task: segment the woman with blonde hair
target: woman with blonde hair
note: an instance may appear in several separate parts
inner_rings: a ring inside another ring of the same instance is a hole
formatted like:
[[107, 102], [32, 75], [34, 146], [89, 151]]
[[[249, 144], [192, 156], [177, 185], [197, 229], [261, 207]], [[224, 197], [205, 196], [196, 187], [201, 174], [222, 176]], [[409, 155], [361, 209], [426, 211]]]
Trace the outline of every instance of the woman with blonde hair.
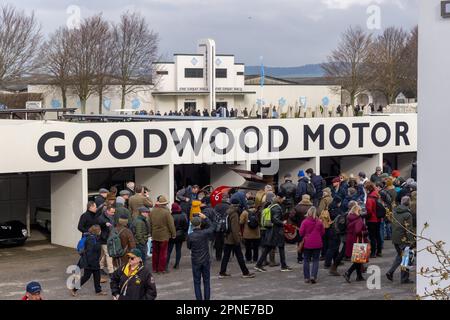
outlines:
[[[304, 261], [303, 270], [305, 282], [315, 284], [317, 281], [319, 266], [320, 253], [323, 246], [322, 238], [325, 232], [323, 224], [315, 207], [311, 207], [308, 211], [305, 218], [302, 223], [299, 231], [300, 235], [303, 239], [299, 246], [299, 250], [304, 250]], [[310, 265], [312, 259], [312, 271], [310, 271]]]

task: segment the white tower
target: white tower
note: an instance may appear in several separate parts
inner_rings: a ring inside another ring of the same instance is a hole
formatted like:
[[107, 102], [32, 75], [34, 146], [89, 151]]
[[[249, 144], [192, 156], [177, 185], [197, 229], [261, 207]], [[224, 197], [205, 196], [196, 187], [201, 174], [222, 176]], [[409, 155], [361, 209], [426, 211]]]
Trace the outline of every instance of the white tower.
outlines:
[[199, 46], [198, 51], [199, 53], [204, 55], [205, 63], [205, 81], [206, 81], [205, 85], [209, 91], [209, 112], [216, 108], [216, 99], [215, 76], [215, 70], [216, 48], [215, 41], [211, 39], [201, 39], [198, 43]]

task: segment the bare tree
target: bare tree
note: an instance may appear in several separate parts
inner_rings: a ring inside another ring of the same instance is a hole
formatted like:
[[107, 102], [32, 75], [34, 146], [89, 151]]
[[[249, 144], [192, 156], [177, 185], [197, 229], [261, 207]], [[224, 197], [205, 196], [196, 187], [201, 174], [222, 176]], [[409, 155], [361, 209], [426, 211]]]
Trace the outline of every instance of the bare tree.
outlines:
[[60, 27], [57, 31], [50, 35], [49, 39], [44, 44], [41, 51], [42, 65], [43, 71], [51, 77], [50, 82], [61, 90], [63, 108], [67, 108], [67, 92], [71, 84], [70, 64], [71, 62], [71, 50], [72, 46], [70, 32], [67, 28]]
[[100, 50], [101, 50], [101, 40], [109, 30], [109, 26], [107, 22], [103, 20], [102, 15], [97, 15], [86, 19], [82, 22], [80, 28], [72, 30], [70, 38], [71, 48], [71, 72], [73, 76], [73, 87], [80, 100], [82, 113], [86, 113], [86, 104], [89, 97], [96, 92], [95, 84], [98, 68], [97, 64]]
[[351, 99], [351, 104], [353, 105], [358, 94], [366, 89], [367, 77], [367, 63], [370, 56], [370, 48], [372, 44], [372, 35], [365, 32], [360, 26], [355, 27], [351, 27], [342, 34], [340, 42], [338, 46], [327, 59], [327, 62], [321, 66], [325, 70], [326, 76], [336, 78], [342, 87], [349, 92]]
[[18, 11], [12, 6], [7, 5], [0, 8], [0, 87], [3, 87], [8, 82], [16, 80], [32, 72], [36, 68], [35, 59], [41, 39], [40, 26], [35, 18], [34, 13], [27, 15], [22, 11]]
[[380, 91], [386, 97], [388, 104], [395, 102], [396, 96], [400, 93], [404, 79], [403, 72], [403, 56], [408, 35], [402, 28], [389, 27], [379, 36], [377, 38], [372, 47], [370, 60], [371, 62], [370, 73], [372, 77], [372, 82], [371, 87], [376, 90]]
[[[114, 67], [114, 63], [117, 58], [117, 54], [114, 50], [114, 40], [111, 27], [108, 23], [108, 30], [103, 34], [99, 37], [97, 49], [95, 55], [95, 72], [94, 87], [95, 91], [98, 95], [99, 101], [99, 114], [101, 114], [103, 109], [103, 104], [104, 92], [108, 90], [111, 84]], [[102, 28], [106, 27], [105, 24]]]
[[417, 87], [418, 65], [418, 25], [411, 30], [408, 36], [405, 47], [403, 52], [403, 56], [402, 61], [403, 67], [404, 87], [412, 92], [417, 96]]
[[155, 71], [152, 67], [152, 63], [157, 59], [158, 45], [158, 34], [152, 31], [143, 17], [136, 13], [131, 13], [127, 12], [121, 16], [121, 21], [114, 26], [114, 50], [118, 55], [115, 76], [119, 82], [121, 87], [121, 108], [125, 108], [125, 100], [127, 95], [140, 90], [141, 86], [145, 84], [150, 85], [155, 78]]

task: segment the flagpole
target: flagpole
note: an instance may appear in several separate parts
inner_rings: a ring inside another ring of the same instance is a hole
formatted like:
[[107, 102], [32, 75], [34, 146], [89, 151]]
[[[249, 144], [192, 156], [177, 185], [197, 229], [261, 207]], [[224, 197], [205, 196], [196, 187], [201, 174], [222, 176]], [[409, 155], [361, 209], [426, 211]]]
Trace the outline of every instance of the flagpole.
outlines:
[[263, 119], [263, 94], [265, 78], [265, 74], [263, 62], [263, 56], [260, 56], [261, 65], [260, 78], [261, 76], [260, 83], [261, 87], [260, 94], [260, 105], [261, 119]]

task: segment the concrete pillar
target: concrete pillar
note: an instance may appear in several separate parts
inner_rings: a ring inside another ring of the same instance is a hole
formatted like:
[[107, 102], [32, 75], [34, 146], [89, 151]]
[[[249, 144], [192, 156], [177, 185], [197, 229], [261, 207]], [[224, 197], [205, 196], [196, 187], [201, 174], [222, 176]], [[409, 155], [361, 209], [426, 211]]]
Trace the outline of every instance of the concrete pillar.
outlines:
[[377, 166], [382, 166], [382, 154], [375, 154], [370, 156], [350, 156], [341, 158], [341, 173], [344, 173], [348, 175], [352, 174], [356, 177], [360, 171], [366, 173], [366, 176], [370, 177], [371, 174], [374, 173]]
[[[239, 175], [230, 169], [233, 168], [250, 171], [251, 168], [251, 161], [247, 161], [243, 163], [235, 166], [231, 166], [224, 164], [214, 164], [210, 166], [211, 172], [210, 170], [211, 184], [214, 188], [221, 186], [229, 186], [233, 187], [242, 185], [246, 180]], [[250, 168], [249, 169], [248, 164], [250, 164]]]
[[280, 160], [279, 165], [279, 179], [278, 183], [280, 184], [284, 182], [284, 174], [290, 173], [294, 182], [298, 181], [298, 174], [301, 169], [305, 171], [309, 168], [313, 168], [316, 173], [320, 172], [320, 157], [314, 157], [307, 159], [294, 159]]
[[136, 180], [136, 184], [148, 187], [150, 190], [150, 197], [154, 204], [158, 196], [163, 195], [167, 197], [170, 203], [173, 203], [175, 199], [175, 190], [174, 165], [172, 164], [159, 167], [150, 167], [136, 168], [135, 171]]
[[77, 229], [79, 219], [82, 213], [86, 211], [86, 207], [88, 199], [88, 178], [87, 169], [82, 169], [75, 173], [64, 172], [51, 174], [51, 222], [52, 226], [51, 243], [65, 247], [76, 248], [77, 244], [81, 237], [81, 233]]

